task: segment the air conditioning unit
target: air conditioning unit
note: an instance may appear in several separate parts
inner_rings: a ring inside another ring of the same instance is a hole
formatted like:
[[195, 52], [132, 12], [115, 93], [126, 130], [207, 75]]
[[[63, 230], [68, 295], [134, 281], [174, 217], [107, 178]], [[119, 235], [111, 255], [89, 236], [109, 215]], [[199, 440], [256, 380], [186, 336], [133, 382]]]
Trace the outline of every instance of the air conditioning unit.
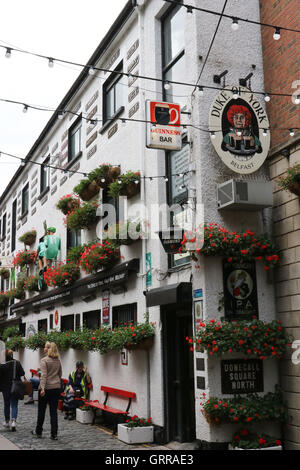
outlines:
[[217, 185], [217, 200], [218, 210], [235, 210], [256, 211], [273, 206], [273, 198], [272, 183], [267, 181], [244, 181], [231, 179], [224, 183]]

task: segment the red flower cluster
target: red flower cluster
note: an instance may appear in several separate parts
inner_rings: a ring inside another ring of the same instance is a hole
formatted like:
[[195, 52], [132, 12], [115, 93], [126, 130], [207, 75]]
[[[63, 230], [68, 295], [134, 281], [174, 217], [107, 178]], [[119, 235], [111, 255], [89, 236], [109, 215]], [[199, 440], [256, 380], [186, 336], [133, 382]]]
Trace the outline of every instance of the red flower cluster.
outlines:
[[47, 286], [58, 287], [62, 287], [66, 285], [70, 284], [78, 279], [80, 275], [80, 270], [78, 266], [74, 263], [70, 263], [66, 264], [61, 263], [59, 264], [48, 268], [44, 274], [44, 279]]
[[118, 249], [109, 241], [104, 240], [102, 243], [95, 243], [90, 246], [86, 247], [82, 253], [80, 260], [80, 267], [87, 273], [91, 273], [95, 272], [101, 268], [106, 267], [110, 265], [114, 262], [120, 259], [120, 253]]
[[37, 256], [37, 251], [31, 250], [26, 250], [22, 251], [19, 251], [16, 255], [13, 260], [13, 264], [16, 268], [18, 266], [22, 267], [28, 264], [32, 264], [35, 263]]

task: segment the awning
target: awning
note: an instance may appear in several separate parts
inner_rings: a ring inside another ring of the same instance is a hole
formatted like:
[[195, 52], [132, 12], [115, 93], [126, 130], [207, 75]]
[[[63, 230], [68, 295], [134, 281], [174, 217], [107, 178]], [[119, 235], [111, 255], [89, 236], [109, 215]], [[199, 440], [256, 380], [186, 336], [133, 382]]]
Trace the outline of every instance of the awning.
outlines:
[[192, 302], [192, 283], [187, 282], [183, 282], [153, 289], [147, 292], [146, 293], [146, 303], [147, 307], [159, 305], [174, 304], [184, 304]]

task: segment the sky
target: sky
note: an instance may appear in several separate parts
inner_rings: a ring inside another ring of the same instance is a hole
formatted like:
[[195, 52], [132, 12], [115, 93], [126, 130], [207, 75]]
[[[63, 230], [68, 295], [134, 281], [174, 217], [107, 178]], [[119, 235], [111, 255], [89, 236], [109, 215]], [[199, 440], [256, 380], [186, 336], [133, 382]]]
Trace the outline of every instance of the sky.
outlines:
[[[11, 0], [1, 3], [0, 30], [0, 45], [21, 49], [43, 55], [79, 63], [86, 64], [108, 30], [128, 0], [87, 0], [83, 2], [78, 0]], [[30, 109], [24, 114], [22, 105], [5, 103], [1, 100], [10, 100], [55, 109], [61, 101], [83, 68], [55, 63], [53, 68], [48, 68], [48, 60], [13, 51], [9, 59], [5, 57], [5, 50], [0, 46], [0, 151], [21, 157], [25, 157], [53, 113]], [[1, 154], [0, 159], [0, 195], [4, 190], [20, 164], [19, 160]]]

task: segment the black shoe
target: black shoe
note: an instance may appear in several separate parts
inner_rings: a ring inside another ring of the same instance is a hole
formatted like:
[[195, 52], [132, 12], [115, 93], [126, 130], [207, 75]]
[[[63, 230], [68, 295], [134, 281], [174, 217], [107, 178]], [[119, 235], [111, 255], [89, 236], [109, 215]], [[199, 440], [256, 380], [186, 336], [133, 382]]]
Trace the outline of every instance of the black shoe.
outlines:
[[56, 436], [51, 436], [50, 439], [53, 440], [58, 440], [58, 437]]
[[35, 430], [34, 432], [32, 429], [31, 433], [32, 435], [38, 438], [42, 438], [42, 435], [41, 434], [37, 434]]

